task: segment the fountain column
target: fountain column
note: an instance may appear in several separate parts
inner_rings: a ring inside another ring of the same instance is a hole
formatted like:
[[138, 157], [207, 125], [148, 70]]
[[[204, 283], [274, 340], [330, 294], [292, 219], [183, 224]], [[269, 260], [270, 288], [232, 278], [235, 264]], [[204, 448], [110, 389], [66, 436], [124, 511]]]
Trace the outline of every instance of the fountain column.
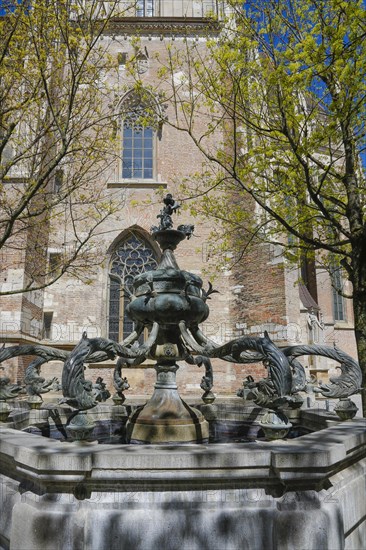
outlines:
[[174, 361], [167, 361], [161, 360], [155, 366], [157, 377], [153, 395], [143, 408], [138, 410], [130, 418], [127, 424], [127, 436], [130, 443], [155, 443], [159, 444], [176, 443], [204, 443], [208, 441], [209, 431], [209, 426], [200, 411], [191, 407], [183, 401], [178, 392], [176, 381], [176, 372], [179, 367]]
[[182, 400], [178, 392], [176, 381], [177, 361], [185, 359], [189, 353], [181, 338], [179, 326], [180, 321], [196, 324], [205, 320], [209, 312], [202, 291], [202, 280], [194, 274], [180, 270], [173, 252], [181, 241], [191, 236], [194, 226], [179, 226], [177, 230], [172, 229], [172, 215], [179, 206], [169, 193], [164, 200], [164, 208], [157, 217], [161, 220], [159, 227], [152, 227], [153, 235], [163, 252], [161, 262], [155, 271], [142, 274], [136, 277], [133, 284], [134, 291], [127, 312], [134, 321], [150, 327], [154, 322], [159, 327], [155, 344], [149, 351], [149, 357], [157, 361], [155, 367], [157, 379], [152, 396], [143, 408], [138, 409], [129, 419], [127, 426], [127, 437], [130, 443], [153, 443], [157, 444], [178, 443], [200, 443], [208, 441], [209, 426], [201, 412], [193, 408]]

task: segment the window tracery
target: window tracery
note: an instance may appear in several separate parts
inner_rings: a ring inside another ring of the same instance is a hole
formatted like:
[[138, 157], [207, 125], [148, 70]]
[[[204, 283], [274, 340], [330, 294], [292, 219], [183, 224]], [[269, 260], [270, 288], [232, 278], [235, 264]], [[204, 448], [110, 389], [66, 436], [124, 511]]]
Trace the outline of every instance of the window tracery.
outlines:
[[141, 98], [135, 94], [129, 94], [122, 104], [122, 116], [123, 120], [122, 127], [122, 179], [152, 180], [154, 176], [155, 136], [156, 132], [154, 126], [156, 109]]
[[120, 341], [127, 337], [134, 329], [133, 323], [126, 314], [126, 309], [127, 303], [124, 297], [124, 290], [125, 286], [132, 293], [132, 285], [134, 277], [146, 271], [156, 269], [157, 265], [156, 255], [145, 239], [134, 233], [130, 233], [127, 238], [120, 242], [112, 254], [110, 266], [109, 299], [109, 321], [108, 326], [109, 338], [116, 341]]

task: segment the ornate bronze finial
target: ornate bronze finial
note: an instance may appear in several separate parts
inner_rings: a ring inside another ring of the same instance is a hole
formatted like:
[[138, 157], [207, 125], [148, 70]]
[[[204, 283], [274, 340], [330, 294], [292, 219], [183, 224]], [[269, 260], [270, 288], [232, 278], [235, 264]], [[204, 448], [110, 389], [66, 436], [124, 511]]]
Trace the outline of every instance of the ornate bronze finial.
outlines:
[[[151, 229], [152, 234], [155, 234], [159, 232], [173, 229], [172, 214], [180, 208], [180, 204], [179, 204], [173, 199], [172, 194], [168, 193], [163, 200], [165, 206], [156, 217], [160, 219], [160, 226], [152, 226]], [[185, 225], [179, 225], [176, 230], [182, 234], [181, 239], [184, 238], [190, 239], [193, 233], [194, 229], [194, 225], [190, 224]], [[165, 238], [164, 238], [162, 242], [165, 242]]]
[[173, 227], [172, 214], [177, 211], [181, 206], [175, 201], [169, 192], [163, 200], [165, 206], [164, 207], [157, 216], [157, 218], [160, 218], [160, 224], [158, 227], [154, 225], [151, 229], [152, 233], [159, 231], [170, 229]]

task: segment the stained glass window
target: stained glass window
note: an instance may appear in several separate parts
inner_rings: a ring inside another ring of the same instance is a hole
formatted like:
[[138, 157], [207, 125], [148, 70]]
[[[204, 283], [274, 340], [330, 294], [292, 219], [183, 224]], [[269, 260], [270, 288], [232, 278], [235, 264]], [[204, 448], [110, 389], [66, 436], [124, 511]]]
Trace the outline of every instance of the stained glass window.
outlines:
[[142, 237], [131, 233], [128, 237], [119, 244], [112, 255], [110, 267], [109, 296], [109, 338], [115, 341], [120, 341], [127, 337], [133, 330], [133, 323], [126, 313], [126, 306], [129, 301], [124, 299], [124, 288], [127, 287], [132, 293], [132, 285], [134, 277], [141, 273], [155, 269], [157, 265], [156, 257], [153, 251]]

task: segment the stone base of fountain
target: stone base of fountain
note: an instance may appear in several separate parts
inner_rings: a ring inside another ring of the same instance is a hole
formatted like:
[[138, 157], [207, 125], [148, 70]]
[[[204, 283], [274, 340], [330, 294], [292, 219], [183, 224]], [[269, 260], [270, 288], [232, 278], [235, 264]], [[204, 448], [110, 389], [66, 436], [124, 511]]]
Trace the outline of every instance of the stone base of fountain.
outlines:
[[[264, 441], [202, 445], [94, 445], [62, 442], [0, 426], [0, 550], [69, 550], [80, 548], [87, 550], [114, 550], [128, 548], [143, 550], [210, 548], [217, 550], [248, 548], [253, 550], [318, 549], [346, 550], [363, 548], [366, 535], [365, 475], [366, 471], [366, 419], [359, 418], [342, 423], [337, 416], [326, 411], [295, 410], [300, 425], [319, 430], [288, 441]], [[217, 416], [226, 422], [233, 416], [252, 421], [256, 414], [252, 407], [244, 410], [241, 402], [231, 400], [229, 405], [215, 404]], [[102, 404], [100, 410], [107, 411], [108, 405]]]

